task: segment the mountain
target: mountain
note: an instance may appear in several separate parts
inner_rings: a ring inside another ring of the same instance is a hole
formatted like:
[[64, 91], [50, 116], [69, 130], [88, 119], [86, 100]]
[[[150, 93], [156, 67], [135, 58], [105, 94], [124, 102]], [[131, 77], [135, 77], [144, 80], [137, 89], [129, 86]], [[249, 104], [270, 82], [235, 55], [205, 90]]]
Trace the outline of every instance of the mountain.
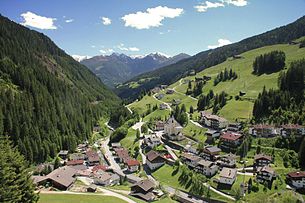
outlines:
[[121, 100], [111, 91], [90, 71], [84, 66], [77, 62], [54, 44], [50, 39], [41, 33], [33, 31], [0, 15], [0, 129], [0, 135], [8, 135], [14, 144], [27, 159], [30, 163], [37, 162], [42, 162], [56, 155], [60, 149], [75, 150], [77, 143], [82, 142], [90, 137], [94, 123], [102, 116], [114, 119], [115, 120], [120, 112], [125, 111], [121, 104]]
[[[111, 55], [105, 55], [97, 56], [87, 59], [81, 61], [82, 64], [85, 65], [94, 73], [107, 85], [111, 87], [115, 87], [118, 84], [125, 82], [130, 79], [142, 73], [158, 69], [158, 68], [172, 64], [191, 56], [182, 53], [172, 57], [169, 57], [163, 54], [157, 52], [144, 56], [128, 56], [124, 54], [120, 54], [114, 53]], [[78, 57], [76, 60], [80, 58]]]
[[228, 45], [211, 50], [204, 51], [186, 59], [182, 60], [177, 63], [169, 65], [153, 71], [142, 74], [126, 82], [116, 90], [117, 94], [122, 98], [132, 100], [136, 99], [142, 91], [151, 89], [156, 86], [162, 84], [171, 84], [178, 80], [182, 77], [187, 75], [191, 70], [195, 70], [197, 72], [201, 71], [207, 68], [223, 62], [229, 57], [254, 49], [265, 46], [277, 44], [288, 43], [295, 39], [305, 36], [305, 15], [294, 22], [290, 24], [272, 30], [243, 40], [239, 42]]

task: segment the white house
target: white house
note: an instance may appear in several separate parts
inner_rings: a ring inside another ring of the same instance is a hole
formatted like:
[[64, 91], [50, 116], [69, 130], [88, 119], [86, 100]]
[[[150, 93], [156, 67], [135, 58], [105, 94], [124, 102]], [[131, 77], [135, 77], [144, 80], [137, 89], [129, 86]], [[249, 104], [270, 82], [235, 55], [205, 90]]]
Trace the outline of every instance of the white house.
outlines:
[[200, 114], [200, 118], [201, 116], [200, 122], [205, 125], [214, 129], [218, 130], [226, 128], [228, 125], [228, 121], [224, 118], [217, 116], [205, 111], [201, 111]]
[[207, 160], [203, 160], [203, 159], [201, 160], [197, 163], [196, 170], [201, 173], [205, 175], [205, 176], [209, 176], [209, 177], [213, 176], [217, 173], [218, 169], [218, 166], [213, 162]]
[[155, 148], [153, 147], [157, 146], [161, 144], [161, 142], [160, 138], [155, 135], [156, 134], [153, 134], [149, 135], [145, 135], [144, 137], [144, 141], [145, 145], [151, 148]]
[[219, 182], [220, 183], [229, 185], [233, 185], [234, 181], [235, 182], [237, 174], [237, 170], [236, 169], [228, 168], [224, 167], [220, 173]]
[[140, 162], [138, 160], [134, 159], [130, 159], [126, 161], [126, 164], [129, 172], [134, 172], [138, 171], [140, 166]]
[[268, 166], [264, 166], [262, 167], [258, 167], [257, 169], [256, 180], [261, 183], [264, 183], [265, 181], [269, 182], [269, 183], [273, 181], [273, 180], [276, 176], [275, 170]]
[[154, 170], [162, 166], [165, 162], [164, 158], [160, 156], [160, 154], [155, 151], [152, 150], [150, 151], [146, 154], [146, 162], [147, 166], [151, 169], [149, 170]]
[[187, 165], [193, 168], [195, 168], [198, 164], [198, 163], [202, 158], [193, 154], [189, 153], [183, 153], [181, 156], [181, 160]]
[[294, 188], [299, 189], [305, 188], [305, 172], [303, 171], [297, 171], [289, 173], [288, 173], [286, 177], [289, 184], [294, 187]]

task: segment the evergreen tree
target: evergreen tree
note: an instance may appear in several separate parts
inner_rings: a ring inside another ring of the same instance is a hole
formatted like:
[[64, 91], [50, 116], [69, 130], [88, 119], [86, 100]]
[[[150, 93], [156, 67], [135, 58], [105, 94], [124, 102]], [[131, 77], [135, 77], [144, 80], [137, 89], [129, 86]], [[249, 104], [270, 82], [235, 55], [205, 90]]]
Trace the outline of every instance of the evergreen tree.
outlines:
[[30, 174], [27, 168], [27, 165], [24, 159], [17, 150], [17, 149], [12, 147], [12, 144], [8, 137], [0, 137], [0, 197], [0, 202], [28, 203], [37, 202], [39, 198], [38, 194], [34, 192], [34, 186], [31, 177], [31, 172]]

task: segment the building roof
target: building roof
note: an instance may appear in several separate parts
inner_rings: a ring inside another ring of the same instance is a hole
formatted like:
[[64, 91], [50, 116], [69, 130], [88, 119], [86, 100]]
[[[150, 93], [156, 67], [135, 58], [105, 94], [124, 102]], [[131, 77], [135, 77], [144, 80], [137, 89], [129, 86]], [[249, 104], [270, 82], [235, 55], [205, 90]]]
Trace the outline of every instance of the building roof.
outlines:
[[254, 157], [254, 159], [255, 161], [260, 159], [264, 159], [267, 160], [272, 161], [272, 157], [268, 155], [262, 154], [256, 154]]
[[208, 131], [204, 134], [214, 135], [212, 134], [219, 133], [219, 131], [208, 129]]
[[102, 182], [107, 181], [112, 178], [112, 175], [110, 173], [104, 172], [105, 173], [101, 173], [98, 177], [99, 180], [102, 181]]
[[143, 180], [142, 180], [133, 185], [133, 186], [137, 186], [144, 190], [146, 192], [155, 187], [155, 185], [151, 180], [147, 179]]
[[282, 125], [282, 128], [287, 129], [296, 129], [303, 128], [305, 127], [297, 124], [285, 124], [287, 125]]
[[89, 168], [87, 166], [82, 164], [83, 165], [78, 165], [68, 166], [76, 170], [85, 170]]
[[166, 122], [165, 124], [167, 125], [172, 124], [170, 125], [174, 124], [175, 127], [177, 127], [181, 126], [172, 115]]
[[57, 154], [62, 155], [67, 155], [68, 154], [68, 150], [59, 150], [61, 151]]
[[147, 160], [149, 160], [151, 162], [160, 158], [163, 159], [159, 153], [153, 150], [149, 151], [146, 155]]
[[198, 164], [199, 165], [206, 167], [211, 167], [209, 166], [213, 165], [213, 162], [206, 160], [203, 159], [199, 161]]
[[205, 111], [201, 111], [200, 113], [201, 117], [206, 117], [206, 119], [211, 120], [215, 120], [221, 122], [226, 122], [228, 121], [224, 118], [210, 113]]
[[80, 153], [72, 153], [74, 154], [70, 154], [69, 159], [72, 160], [84, 160], [85, 159], [85, 155]]
[[115, 148], [121, 147], [121, 144], [119, 143], [111, 143], [111, 145], [114, 149]]
[[100, 170], [105, 171], [106, 171], [108, 167], [104, 165], [97, 165], [92, 168], [92, 172], [96, 172]]
[[47, 175], [48, 179], [52, 179], [50, 180], [54, 181], [63, 186], [68, 187], [74, 182], [75, 178], [73, 177], [77, 172], [78, 171], [68, 166], [64, 166], [64, 167], [59, 168], [53, 171], [49, 174]]
[[286, 175], [289, 176], [291, 178], [297, 178], [295, 179], [300, 178], [305, 178], [305, 171], [293, 171], [295, 172], [291, 172]]
[[137, 197], [139, 197], [143, 199], [148, 202], [149, 201], [153, 200], [155, 197], [155, 195], [151, 192], [149, 192], [145, 194], [141, 193], [130, 193], [130, 195]]
[[32, 175], [32, 179], [34, 184], [38, 184], [43, 181], [47, 180], [47, 176], [38, 176], [34, 175], [33, 177]]
[[200, 160], [201, 158], [201, 157], [194, 155], [190, 153], [183, 153], [181, 156], [186, 159], [193, 161], [195, 161], [195, 162]]
[[66, 165], [70, 166], [79, 165], [83, 165], [84, 161], [85, 160], [69, 160], [71, 161], [67, 161]]
[[227, 178], [231, 179], [235, 177], [237, 173], [237, 170], [236, 169], [228, 168], [224, 167], [221, 171], [220, 173], [220, 177]]
[[270, 129], [275, 127], [272, 125], [260, 124], [256, 124], [258, 125], [253, 125], [253, 128], [256, 129]]
[[129, 157], [129, 155], [128, 150], [127, 150], [123, 148], [118, 148], [120, 149], [115, 149], [115, 151], [118, 157], [122, 159], [127, 158], [125, 157]]
[[241, 138], [242, 136], [243, 135], [239, 134], [228, 132], [226, 132], [222, 134], [220, 138], [223, 139], [234, 141], [235, 141]]
[[205, 150], [211, 153], [214, 153], [221, 152], [221, 149], [216, 146], [209, 146], [211, 147], [206, 147]]
[[92, 154], [92, 155], [88, 157], [88, 161], [91, 162], [99, 162], [100, 161], [99, 156], [97, 153], [96, 154]]
[[140, 164], [141, 163], [137, 160], [135, 159], [131, 159], [127, 161], [126, 160], [126, 164], [129, 166], [139, 166]]

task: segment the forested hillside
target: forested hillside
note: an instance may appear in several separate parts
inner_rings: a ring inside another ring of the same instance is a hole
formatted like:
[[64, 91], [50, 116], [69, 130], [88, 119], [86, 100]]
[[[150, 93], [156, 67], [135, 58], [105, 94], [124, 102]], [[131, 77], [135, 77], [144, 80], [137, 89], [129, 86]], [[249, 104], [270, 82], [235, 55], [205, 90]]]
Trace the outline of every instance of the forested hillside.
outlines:
[[[188, 74], [189, 71], [193, 69], [198, 72], [204, 69], [218, 64], [225, 61], [229, 57], [240, 54], [249, 50], [269, 45], [288, 43], [293, 40], [301, 37], [305, 35], [305, 15], [303, 17], [292, 23], [272, 30], [262, 34], [245, 39], [237, 43], [232, 44], [211, 50], [207, 50], [187, 59], [181, 61], [175, 64], [161, 68], [161, 69], [143, 74], [133, 79], [123, 86], [117, 90], [119, 96], [123, 98], [134, 99], [139, 95], [141, 91], [148, 90], [158, 85], [163, 84], [170, 84], [176, 81], [180, 78]], [[138, 86], [130, 88], [128, 83], [133, 82], [142, 81], [145, 80], [145, 82], [141, 82]]]
[[14, 144], [17, 145], [21, 153], [31, 162], [43, 162], [49, 157], [54, 157], [57, 152], [61, 149], [73, 150], [78, 142], [85, 140], [91, 134], [94, 123], [100, 116], [109, 117], [112, 115], [112, 120], [117, 120], [119, 113], [123, 113], [126, 111], [121, 106], [121, 100], [104, 86], [98, 78], [85, 67], [74, 60], [62, 50], [57, 47], [50, 39], [42, 34], [19, 25], [0, 15], [0, 130], [0, 134], [5, 134], [9, 135]]

